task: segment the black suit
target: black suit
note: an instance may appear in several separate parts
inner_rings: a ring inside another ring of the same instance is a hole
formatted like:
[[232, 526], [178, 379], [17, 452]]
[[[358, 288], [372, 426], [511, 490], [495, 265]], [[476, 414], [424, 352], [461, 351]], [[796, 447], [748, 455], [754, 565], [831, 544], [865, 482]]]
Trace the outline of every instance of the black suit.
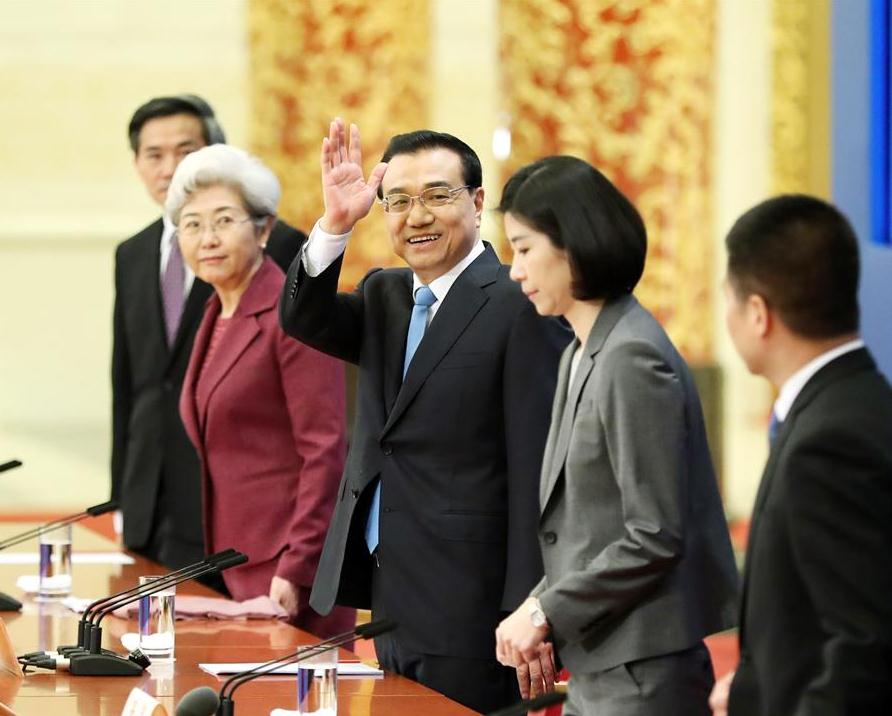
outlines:
[[[184, 430], [178, 411], [179, 397], [195, 334], [212, 287], [195, 277], [172, 348], [167, 346], [160, 288], [160, 241], [164, 225], [160, 218], [117, 247], [115, 265], [114, 342], [112, 364], [113, 411], [112, 499], [118, 500], [124, 517], [124, 544], [169, 567], [176, 568], [200, 559], [204, 554], [201, 518], [200, 470], [197, 456]], [[279, 264], [287, 268], [306, 236], [280, 221], [274, 227], [268, 243], [268, 251]]]
[[[394, 638], [401, 647], [416, 654], [487, 660], [479, 669], [495, 666], [494, 631], [502, 616], [521, 602], [542, 574], [537, 538], [538, 480], [560, 352], [570, 336], [556, 320], [540, 318], [489, 246], [457, 278], [430, 323], [403, 382], [402, 371], [412, 300], [412, 273], [406, 269], [372, 270], [353, 293], [336, 293], [341, 258], [316, 278], [309, 278], [300, 262], [293, 263], [280, 304], [282, 328], [308, 345], [359, 365], [356, 421], [347, 464], [311, 596], [311, 605], [323, 615], [337, 604], [374, 609], [400, 623]], [[379, 568], [374, 568], [363, 537], [369, 502], [378, 477], [382, 485], [380, 519]], [[492, 703], [462, 682], [458, 672], [456, 685], [429, 678], [427, 684], [475, 708]], [[425, 682], [424, 674], [406, 673]]]
[[860, 349], [838, 357], [815, 374], [798, 395], [773, 444], [754, 508], [746, 565], [741, 622], [741, 661], [730, 691], [729, 712], [732, 716], [854, 716], [892, 713], [892, 391], [866, 350]]

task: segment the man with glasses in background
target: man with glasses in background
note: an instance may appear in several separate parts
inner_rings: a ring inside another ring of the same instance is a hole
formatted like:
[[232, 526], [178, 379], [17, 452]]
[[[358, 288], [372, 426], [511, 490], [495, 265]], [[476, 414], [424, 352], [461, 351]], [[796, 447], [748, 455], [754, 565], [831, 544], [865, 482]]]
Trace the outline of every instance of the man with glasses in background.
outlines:
[[[212, 288], [185, 267], [171, 221], [162, 216], [117, 247], [115, 258], [115, 299], [112, 368], [113, 417], [111, 470], [112, 484], [111, 497], [120, 504], [124, 545], [167, 567], [176, 569], [204, 557], [199, 462], [178, 414], [178, 402], [195, 335]], [[136, 109], [127, 130], [136, 170], [153, 201], [162, 208], [174, 170], [186, 155], [205, 146], [226, 141], [223, 132], [209, 104], [193, 94], [154, 98]], [[306, 236], [280, 221], [273, 227], [266, 251], [286, 271]]]
[[[519, 700], [517, 674], [494, 660], [494, 630], [501, 618], [520, 604], [541, 575], [537, 529], [539, 472], [549, 419], [559, 356], [570, 336], [558, 323], [538, 316], [487, 243], [478, 237], [484, 198], [479, 158], [469, 146], [451, 135], [424, 130], [392, 137], [382, 160], [365, 180], [358, 127], [351, 125], [349, 146], [344, 122], [336, 118], [322, 147], [322, 180], [325, 211], [287, 277], [279, 309], [284, 330], [319, 350], [359, 365], [356, 422], [338, 500], [309, 603], [323, 615], [335, 604], [365, 608], [398, 623], [398, 630], [375, 640], [382, 667], [413, 679], [477, 711], [487, 712]], [[352, 293], [336, 292], [344, 252], [352, 229], [369, 211], [380, 194], [393, 248], [410, 269], [371, 270]]]

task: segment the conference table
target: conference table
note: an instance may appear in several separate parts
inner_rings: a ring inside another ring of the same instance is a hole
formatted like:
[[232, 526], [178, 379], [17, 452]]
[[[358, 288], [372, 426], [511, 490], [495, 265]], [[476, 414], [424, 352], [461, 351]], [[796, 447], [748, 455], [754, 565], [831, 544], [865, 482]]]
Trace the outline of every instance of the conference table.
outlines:
[[[21, 679], [0, 675], [0, 702], [9, 706], [17, 716], [119, 716], [132, 689], [136, 687], [157, 699], [169, 715], [174, 715], [176, 705], [191, 689], [206, 685], [218, 691], [224, 680], [200, 670], [199, 663], [262, 662], [286, 655], [302, 645], [318, 642], [312, 635], [275, 620], [227, 620], [195, 619], [176, 621], [175, 662], [154, 664], [140, 676], [118, 677], [71, 676], [68, 672], [30, 671]], [[464, 716], [474, 712], [410, 680], [385, 672], [383, 677], [339, 677], [338, 682], [338, 716]], [[17, 655], [75, 642], [78, 616], [60, 603], [38, 603], [22, 594], [14, 585], [21, 574], [37, 574], [37, 564], [1, 564], [0, 569], [0, 590], [23, 601], [22, 612], [0, 612]], [[134, 564], [113, 564], [111, 557], [104, 563], [102, 557], [122, 552], [117, 544], [83, 527], [74, 525], [73, 552], [97, 557], [96, 563], [74, 563], [72, 596], [96, 599], [137, 585], [139, 576], [165, 573], [159, 566], [131, 553]], [[267, 676], [247, 683], [234, 693], [235, 713], [239, 716], [268, 716], [274, 708], [296, 710], [296, 680], [294, 676]], [[110, 616], [103, 620], [103, 647], [127, 655], [120, 638], [125, 633], [138, 631], [136, 621]], [[220, 596], [196, 582], [177, 586], [177, 594]], [[0, 524], [0, 540], [30, 527], [28, 523]], [[341, 650], [340, 660], [359, 660], [355, 654]], [[35, 553], [36, 544], [30, 543], [14, 549]]]

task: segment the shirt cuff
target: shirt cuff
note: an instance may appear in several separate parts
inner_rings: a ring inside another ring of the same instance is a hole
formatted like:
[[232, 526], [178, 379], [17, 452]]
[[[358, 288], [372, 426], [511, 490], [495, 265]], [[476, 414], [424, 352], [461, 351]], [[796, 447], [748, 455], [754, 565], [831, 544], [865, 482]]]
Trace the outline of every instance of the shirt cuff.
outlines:
[[306, 273], [311, 277], [316, 277], [322, 273], [343, 254], [352, 231], [339, 235], [330, 234], [322, 229], [320, 225], [320, 220], [316, 221], [308, 239], [304, 244], [301, 251], [301, 259]]

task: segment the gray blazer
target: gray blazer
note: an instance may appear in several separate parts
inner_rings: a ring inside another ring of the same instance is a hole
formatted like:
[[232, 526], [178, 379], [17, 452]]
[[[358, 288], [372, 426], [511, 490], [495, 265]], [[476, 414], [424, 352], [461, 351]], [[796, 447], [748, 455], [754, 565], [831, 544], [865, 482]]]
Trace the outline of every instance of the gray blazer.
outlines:
[[734, 626], [739, 581], [708, 448], [699, 398], [689, 369], [659, 324], [630, 294], [607, 303], [600, 313], [582, 353], [572, 384], [568, 385], [572, 357], [579, 344], [576, 340], [563, 353], [541, 476], [539, 537], [546, 575], [534, 589], [549, 620], [560, 657], [572, 673], [593, 673], [624, 663], [690, 648], [707, 635]]

